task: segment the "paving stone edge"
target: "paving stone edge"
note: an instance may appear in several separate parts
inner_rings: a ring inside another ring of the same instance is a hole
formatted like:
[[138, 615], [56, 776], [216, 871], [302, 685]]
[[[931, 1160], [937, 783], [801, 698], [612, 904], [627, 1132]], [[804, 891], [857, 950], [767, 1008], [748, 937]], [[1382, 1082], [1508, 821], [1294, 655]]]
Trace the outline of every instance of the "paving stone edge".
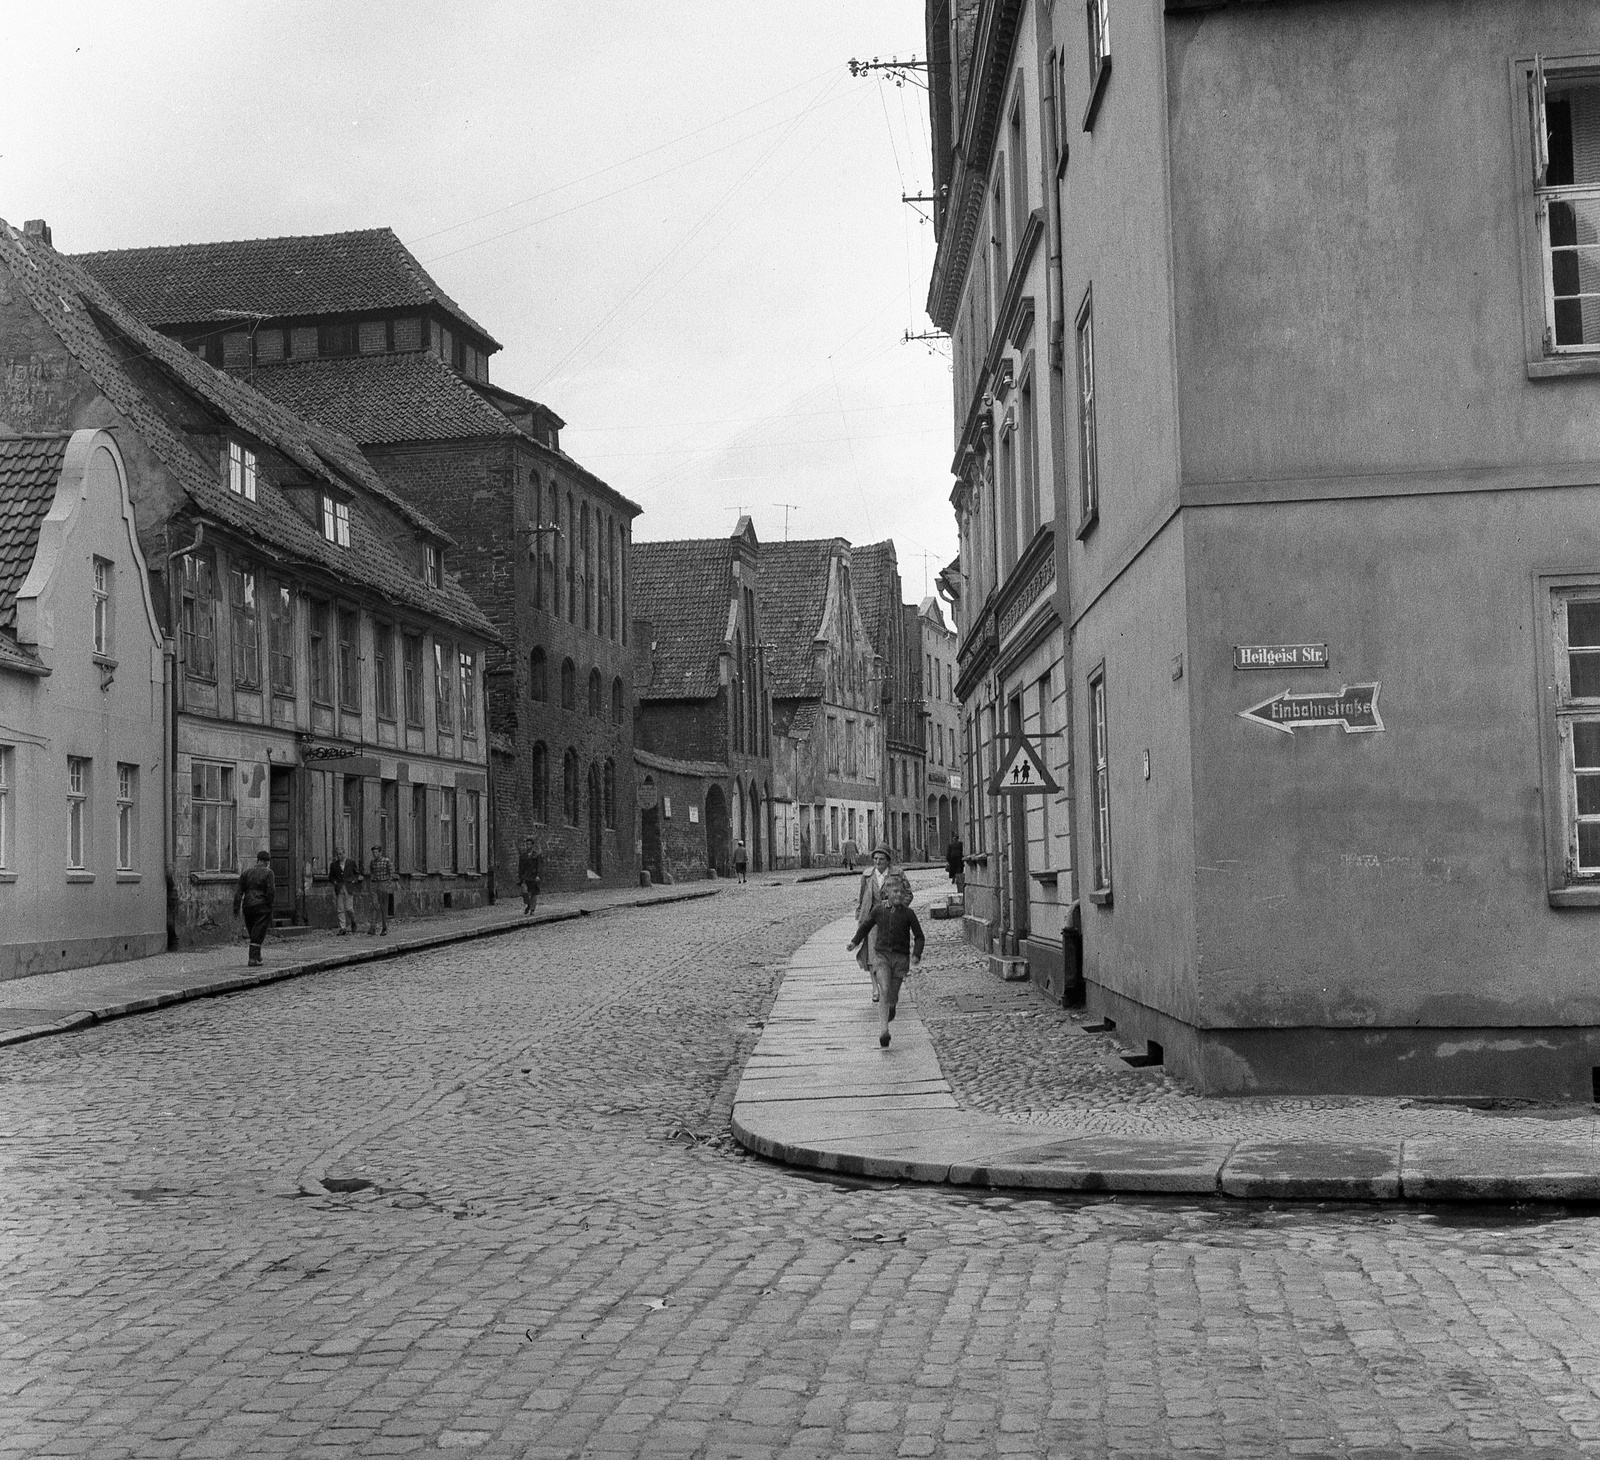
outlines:
[[[534, 927], [606, 915], [614, 912], [718, 896], [725, 889], [714, 887], [655, 897], [629, 899], [598, 908], [565, 910], [511, 919], [506, 922], [409, 939], [298, 962], [229, 975], [68, 1014], [55, 1021], [0, 1033], [0, 1046], [18, 1044], [197, 999], [223, 995], [340, 968], [383, 961], [409, 954], [501, 935]], [[138, 961], [129, 961], [128, 968], [135, 969]]]

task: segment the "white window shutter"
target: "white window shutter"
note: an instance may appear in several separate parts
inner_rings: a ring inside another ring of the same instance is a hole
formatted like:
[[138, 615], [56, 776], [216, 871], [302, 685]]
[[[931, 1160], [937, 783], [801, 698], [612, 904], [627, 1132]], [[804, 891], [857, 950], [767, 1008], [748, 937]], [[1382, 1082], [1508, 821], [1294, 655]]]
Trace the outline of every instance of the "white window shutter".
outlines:
[[1528, 78], [1530, 98], [1530, 118], [1535, 186], [1542, 187], [1546, 185], [1549, 164], [1548, 143], [1548, 126], [1546, 108], [1546, 81], [1542, 57], [1536, 55]]

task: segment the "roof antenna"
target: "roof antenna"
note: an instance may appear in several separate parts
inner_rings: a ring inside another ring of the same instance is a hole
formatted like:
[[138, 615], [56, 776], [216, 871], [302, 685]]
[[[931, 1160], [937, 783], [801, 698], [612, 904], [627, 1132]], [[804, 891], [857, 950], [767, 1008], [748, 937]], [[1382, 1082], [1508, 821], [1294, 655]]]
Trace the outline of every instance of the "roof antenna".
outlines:
[[789, 512], [799, 510], [798, 504], [790, 504], [783, 501], [771, 504], [775, 507], [780, 507], [784, 509], [784, 542], [789, 541]]

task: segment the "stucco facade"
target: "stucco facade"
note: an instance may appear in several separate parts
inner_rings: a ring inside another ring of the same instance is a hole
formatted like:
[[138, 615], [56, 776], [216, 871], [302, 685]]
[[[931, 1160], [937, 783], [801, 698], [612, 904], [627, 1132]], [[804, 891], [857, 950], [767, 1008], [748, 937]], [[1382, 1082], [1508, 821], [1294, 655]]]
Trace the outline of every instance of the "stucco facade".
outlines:
[[[165, 826], [167, 741], [167, 670], [160, 627], [150, 595], [123, 458], [110, 432], [88, 429], [53, 438], [0, 439], [0, 538], [17, 534], [18, 553], [0, 552], [0, 980], [146, 955], [166, 948]], [[47, 476], [27, 501], [21, 475]]]

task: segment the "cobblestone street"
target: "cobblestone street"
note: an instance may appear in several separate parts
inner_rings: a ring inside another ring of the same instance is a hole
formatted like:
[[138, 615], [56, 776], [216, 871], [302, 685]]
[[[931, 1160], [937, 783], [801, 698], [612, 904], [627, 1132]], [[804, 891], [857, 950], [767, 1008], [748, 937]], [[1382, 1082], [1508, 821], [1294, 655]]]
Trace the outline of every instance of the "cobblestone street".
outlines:
[[[767, 887], [760, 878], [707, 900], [622, 911], [195, 1003], [0, 1050], [0, 1456], [239, 1457], [469, 1452], [484, 1456], [990, 1456], [1567, 1455], [1600, 1452], [1600, 1219], [1564, 1208], [1287, 1207], [1225, 1201], [1033, 1199], [819, 1180], [744, 1154], [726, 1134], [732, 1092], [792, 949], [854, 904], [850, 881]], [[1107, 1121], [1206, 1121], [1222, 1104], [1187, 1096], [1157, 1071], [1131, 1071], [1029, 991], [989, 982], [951, 923], [929, 923], [930, 959], [914, 996], [964, 1103], [1036, 1121], [1067, 1100], [1104, 1106]], [[1072, 1089], [1037, 1077], [1071, 1044]], [[1483, 1115], [1444, 1111], [1464, 1131]]]

